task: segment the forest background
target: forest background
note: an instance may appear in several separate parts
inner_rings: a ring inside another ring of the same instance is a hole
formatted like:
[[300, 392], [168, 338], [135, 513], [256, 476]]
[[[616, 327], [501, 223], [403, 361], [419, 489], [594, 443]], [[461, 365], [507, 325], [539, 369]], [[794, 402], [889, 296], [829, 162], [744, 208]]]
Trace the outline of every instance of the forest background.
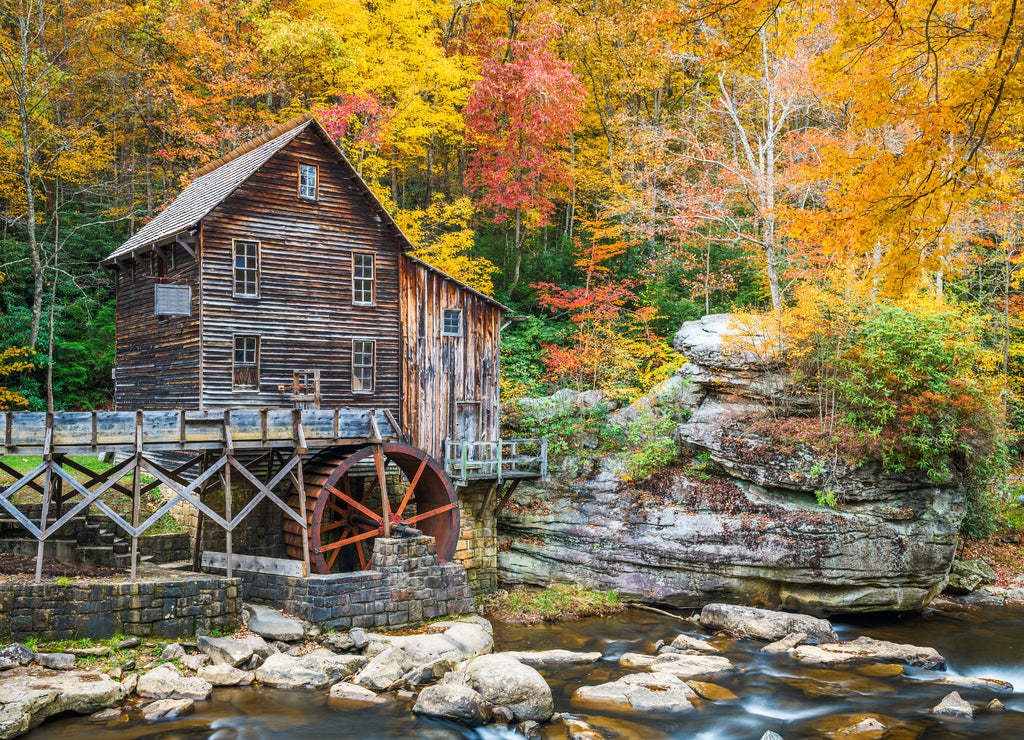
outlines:
[[1020, 290], [1024, 24], [1016, 0], [837, 0], [830, 2], [583, 0], [299, 0], [295, 2], [224, 0], [0, 0], [0, 408], [109, 408], [114, 334], [112, 280], [97, 264], [168, 202], [203, 164], [302, 111], [314, 111], [420, 250], [420, 256], [513, 307], [522, 318], [503, 334], [503, 393], [508, 400], [571, 385], [635, 399], [679, 367], [670, 337], [683, 321], [720, 311], [739, 311], [767, 344], [779, 344], [792, 367], [792, 392], [818, 399], [801, 412], [831, 439], [875, 440], [893, 465], [918, 465], [939, 476], [950, 453], [978, 468], [1014, 449], [1024, 371], [1024, 313]]

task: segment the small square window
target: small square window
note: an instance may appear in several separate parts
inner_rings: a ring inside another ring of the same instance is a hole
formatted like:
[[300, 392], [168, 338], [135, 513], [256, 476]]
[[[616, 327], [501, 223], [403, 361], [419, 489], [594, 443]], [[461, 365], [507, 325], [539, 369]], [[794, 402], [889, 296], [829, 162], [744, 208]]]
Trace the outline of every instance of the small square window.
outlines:
[[442, 332], [442, 336], [453, 336], [455, 337], [462, 336], [462, 311], [458, 309], [443, 309]]
[[313, 165], [303, 164], [299, 164], [299, 196], [308, 199], [317, 199], [317, 167]]
[[259, 383], [260, 337], [255, 335], [235, 335], [233, 350], [233, 390], [259, 390]]
[[260, 247], [259, 242], [241, 241], [235, 240], [234, 245], [233, 272], [233, 296], [254, 298], [259, 296], [259, 277]]
[[352, 389], [354, 393], [372, 393], [374, 388], [375, 342], [368, 340], [352, 340]]
[[353, 281], [352, 285], [353, 295], [353, 304], [360, 305], [374, 305], [374, 255], [365, 253], [353, 253]]

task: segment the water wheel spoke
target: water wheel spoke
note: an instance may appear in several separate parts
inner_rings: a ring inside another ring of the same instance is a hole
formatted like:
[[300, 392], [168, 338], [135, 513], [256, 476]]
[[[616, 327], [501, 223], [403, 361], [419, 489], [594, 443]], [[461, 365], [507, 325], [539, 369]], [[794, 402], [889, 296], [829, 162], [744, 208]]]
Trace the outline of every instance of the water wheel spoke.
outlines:
[[[373, 453], [377, 476], [381, 490], [382, 511], [383, 517], [388, 517], [391, 510], [386, 483], [385, 472], [386, 464], [382, 450], [379, 446], [375, 448]], [[385, 526], [385, 534], [389, 530]]]
[[336, 504], [332, 501], [328, 500], [327, 503], [327, 507], [336, 513], [343, 516], [348, 516], [349, 512], [343, 509]]
[[329, 487], [330, 492], [349, 503], [352, 506], [373, 519], [378, 522], [382, 521], [380, 516], [350, 496], [338, 489], [330, 485]]
[[329, 558], [327, 562], [327, 567], [329, 571], [333, 567], [336, 560], [341, 552], [340, 548], [334, 551]]
[[321, 526], [320, 530], [322, 533], [330, 531], [337, 529], [341, 527], [348, 527], [350, 523], [346, 520], [336, 522]]
[[427, 465], [427, 460], [422, 460], [398, 508], [395, 513], [399, 516], [401, 516], [411, 498], [423, 472]]
[[454, 503], [450, 503], [439, 507], [402, 521], [406, 524], [411, 524], [436, 515], [452, 510], [457, 505]]
[[355, 543], [355, 548], [357, 553], [361, 568], [366, 571], [368, 565], [363, 547], [362, 541]]
[[354, 535], [320, 547], [318, 552], [322, 553], [338, 549], [347, 545], [376, 536], [379, 532], [376, 530], [372, 530], [360, 534]]

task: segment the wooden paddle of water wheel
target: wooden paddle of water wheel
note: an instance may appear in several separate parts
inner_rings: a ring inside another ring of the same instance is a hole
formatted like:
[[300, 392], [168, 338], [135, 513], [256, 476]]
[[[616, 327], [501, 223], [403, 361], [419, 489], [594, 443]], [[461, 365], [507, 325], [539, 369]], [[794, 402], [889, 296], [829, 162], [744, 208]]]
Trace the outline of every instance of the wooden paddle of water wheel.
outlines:
[[[360, 447], [332, 447], [321, 451], [303, 466], [311, 569], [321, 574], [369, 569], [374, 537], [426, 534], [435, 538], [437, 553], [441, 562], [448, 562], [454, 554], [459, 532], [459, 511], [453, 485], [441, 466], [423, 450], [403, 443], [384, 443]], [[298, 523], [286, 519], [283, 526], [287, 553], [291, 558], [303, 558], [302, 533]], [[301, 508], [298, 492], [293, 492], [288, 503], [297, 511]]]

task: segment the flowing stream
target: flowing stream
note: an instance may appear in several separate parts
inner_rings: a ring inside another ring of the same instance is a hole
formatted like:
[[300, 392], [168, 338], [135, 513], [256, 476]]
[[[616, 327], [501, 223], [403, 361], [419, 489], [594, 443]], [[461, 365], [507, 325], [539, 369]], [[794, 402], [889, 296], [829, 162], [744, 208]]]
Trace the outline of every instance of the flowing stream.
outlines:
[[[903, 676], [873, 676], [870, 669], [849, 667], [823, 668], [799, 664], [789, 656], [760, 654], [761, 643], [744, 640], [715, 640], [741, 671], [709, 680], [734, 692], [740, 701], [727, 703], [700, 702], [696, 711], [671, 715], [575, 706], [571, 696], [578, 686], [604, 682], [641, 669], [622, 669], [616, 659], [624, 652], [652, 652], [655, 640], [669, 641], [682, 632], [700, 636], [700, 629], [683, 621], [641, 610], [630, 610], [612, 617], [526, 627], [495, 623], [495, 651], [557, 649], [603, 652], [605, 658], [597, 664], [541, 669], [553, 691], [556, 711], [581, 717], [608, 738], [757, 740], [767, 730], [774, 730], [787, 739], [828, 737], [827, 733], [854, 723], [850, 716], [871, 713], [890, 728], [886, 740], [917, 738], [1024, 738], [1024, 606], [967, 612], [871, 616], [834, 624], [843, 641], [866, 635], [880, 639], [935, 647], [948, 661], [947, 673], [908, 668]], [[210, 702], [197, 702], [195, 714], [178, 720], [144, 722], [135, 718], [122, 724], [96, 724], [78, 716], [51, 720], [25, 737], [32, 740], [318, 740], [330, 738], [403, 738], [496, 740], [521, 736], [493, 727], [471, 729], [448, 723], [412, 717], [410, 702], [398, 700], [356, 712], [332, 707], [325, 692], [246, 689], [215, 689]], [[954, 688], [977, 708], [998, 697], [1006, 706], [1004, 712], [977, 710], [974, 719], [939, 719], [928, 711]], [[1014, 693], [1001, 694], [934, 684], [930, 680], [952, 674], [1005, 680], [1014, 684]], [[545, 727], [543, 738], [566, 738], [564, 725], [555, 722]]]

